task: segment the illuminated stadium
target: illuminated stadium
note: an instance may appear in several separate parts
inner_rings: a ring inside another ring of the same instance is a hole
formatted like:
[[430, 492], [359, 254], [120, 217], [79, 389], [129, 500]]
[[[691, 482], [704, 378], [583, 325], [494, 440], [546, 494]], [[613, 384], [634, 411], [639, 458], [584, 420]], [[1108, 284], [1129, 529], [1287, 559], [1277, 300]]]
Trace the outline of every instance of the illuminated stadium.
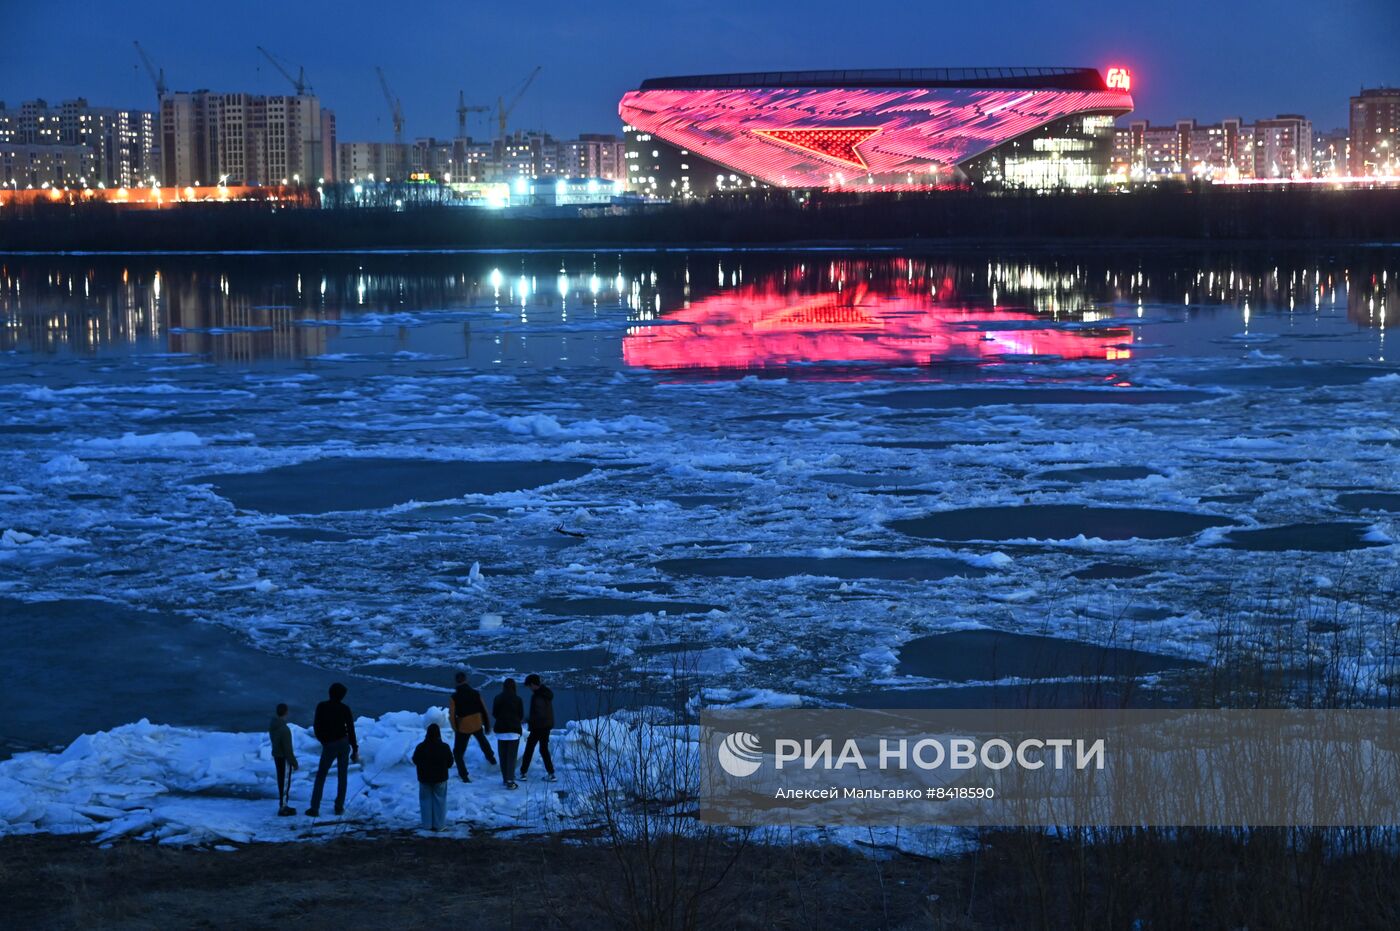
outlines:
[[967, 68], [745, 73], [649, 79], [623, 97], [618, 110], [627, 128], [629, 181], [634, 191], [661, 197], [701, 196], [716, 190], [765, 186], [804, 189], [891, 191], [973, 186], [1042, 189], [1095, 187], [1108, 181], [1114, 119], [1132, 110], [1131, 79], [1126, 69], [1110, 68], [1106, 77], [1093, 68]]

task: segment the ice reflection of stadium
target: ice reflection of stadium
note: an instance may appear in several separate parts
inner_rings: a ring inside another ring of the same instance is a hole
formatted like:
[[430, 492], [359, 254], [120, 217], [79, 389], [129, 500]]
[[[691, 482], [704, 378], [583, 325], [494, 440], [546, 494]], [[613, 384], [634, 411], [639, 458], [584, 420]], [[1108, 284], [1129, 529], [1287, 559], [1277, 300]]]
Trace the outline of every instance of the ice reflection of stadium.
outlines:
[[840, 366], [919, 366], [945, 361], [991, 361], [1032, 357], [1115, 360], [1129, 358], [1132, 333], [1128, 327], [1092, 327], [1093, 314], [1040, 313], [988, 303], [970, 303], [957, 299], [952, 278], [923, 263], [897, 260], [881, 262], [836, 262], [816, 267], [805, 265], [697, 300], [662, 317], [659, 324], [631, 328], [623, 342], [624, 362], [633, 366], [664, 370], [695, 369], [757, 369], [805, 365]]

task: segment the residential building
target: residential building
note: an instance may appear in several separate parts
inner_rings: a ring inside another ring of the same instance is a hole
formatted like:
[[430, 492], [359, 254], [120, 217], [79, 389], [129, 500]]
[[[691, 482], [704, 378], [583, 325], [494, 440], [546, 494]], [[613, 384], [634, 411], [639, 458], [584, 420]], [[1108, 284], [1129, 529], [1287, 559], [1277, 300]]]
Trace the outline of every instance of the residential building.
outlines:
[[338, 144], [339, 161], [338, 178], [342, 181], [361, 181], [366, 180], [387, 181], [405, 179], [411, 170], [412, 156], [408, 144], [383, 142], [347, 142]]
[[[150, 111], [91, 106], [85, 98], [75, 98], [51, 107], [43, 98], [27, 101], [16, 110], [9, 110], [0, 102], [0, 142], [39, 146], [52, 145], [85, 147], [92, 153], [92, 164], [72, 183], [121, 187], [145, 183], [156, 170], [154, 116]], [[54, 153], [53, 165], [75, 164], [70, 153]], [[37, 164], [46, 162], [41, 153], [31, 153]]]
[[1349, 174], [1349, 137], [1346, 129], [1338, 129], [1325, 133], [1313, 132], [1313, 177], [1340, 177]]
[[426, 174], [435, 180], [450, 181], [454, 173], [455, 163], [454, 155], [455, 147], [452, 141], [428, 137], [415, 140], [409, 152], [410, 161], [409, 172]]
[[334, 132], [334, 117], [323, 111], [315, 95], [270, 96], [202, 91], [168, 93], [161, 99], [161, 126], [162, 180], [176, 186], [222, 183], [256, 185], [291, 183], [311, 184], [326, 176], [327, 162], [327, 129]]
[[[1180, 123], [1173, 126], [1151, 126], [1147, 120], [1130, 122], [1127, 133], [1127, 143], [1129, 174], [1133, 180], [1142, 181], [1184, 176], [1188, 147], [1184, 142]], [[1120, 147], [1115, 132], [1115, 153]]]
[[77, 187], [95, 174], [95, 162], [92, 151], [84, 145], [36, 144], [9, 142], [0, 144], [0, 184], [20, 189], [49, 187]]
[[615, 135], [607, 134], [581, 134], [577, 139], [558, 142], [558, 172], [563, 177], [621, 180], [626, 178], [626, 143]]
[[1241, 118], [1230, 118], [1215, 124], [1202, 125], [1193, 120], [1178, 121], [1176, 125], [1182, 159], [1182, 167], [1189, 176], [1204, 179], [1238, 177], [1241, 171], [1241, 147], [1247, 136]]
[[1355, 176], [1400, 175], [1400, 87], [1382, 87], [1362, 90], [1350, 100], [1350, 173]]
[[547, 133], [518, 130], [510, 135], [494, 143], [493, 154], [497, 175], [486, 180], [513, 181], [517, 179], [531, 179], [557, 176], [559, 172], [559, 148], [556, 140]]
[[453, 148], [452, 165], [453, 179], [473, 183], [484, 183], [491, 169], [494, 146], [490, 141], [475, 140], [470, 137], [459, 137], [453, 140]]
[[1307, 178], [1312, 176], [1312, 152], [1313, 146], [1311, 122], [1302, 116], [1289, 114], [1258, 121], [1253, 126], [1253, 168], [1251, 177], [1265, 179]]

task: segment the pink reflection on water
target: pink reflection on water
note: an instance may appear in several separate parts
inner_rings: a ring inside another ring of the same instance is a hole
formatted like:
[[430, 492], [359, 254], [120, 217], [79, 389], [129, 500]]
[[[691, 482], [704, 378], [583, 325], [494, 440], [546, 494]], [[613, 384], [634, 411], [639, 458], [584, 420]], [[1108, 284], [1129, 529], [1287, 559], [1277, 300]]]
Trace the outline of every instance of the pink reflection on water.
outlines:
[[623, 339], [623, 357], [627, 365], [662, 370], [705, 369], [763, 369], [816, 364], [848, 364], [886, 366], [921, 366], [944, 361], [999, 361], [1008, 356], [1052, 356], [1067, 359], [1126, 360], [1132, 332], [1126, 328], [1070, 330], [1047, 328], [1048, 319], [1036, 313], [993, 306], [977, 307], [952, 300], [952, 280], [931, 281], [921, 276], [848, 276], [856, 283], [812, 293], [795, 286], [802, 276], [792, 276], [786, 283], [776, 274], [761, 282], [725, 291], [665, 315], [662, 323], [632, 328]]

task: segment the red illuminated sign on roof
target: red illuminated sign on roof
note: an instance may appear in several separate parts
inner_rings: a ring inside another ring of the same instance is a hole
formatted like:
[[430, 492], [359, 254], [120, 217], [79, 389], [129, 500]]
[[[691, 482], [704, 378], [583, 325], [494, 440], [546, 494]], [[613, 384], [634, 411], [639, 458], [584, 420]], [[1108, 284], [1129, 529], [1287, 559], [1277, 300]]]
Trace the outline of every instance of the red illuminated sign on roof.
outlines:
[[1131, 91], [1132, 78], [1129, 69], [1122, 67], [1111, 67], [1107, 70], [1106, 79], [1107, 88], [1125, 91]]

